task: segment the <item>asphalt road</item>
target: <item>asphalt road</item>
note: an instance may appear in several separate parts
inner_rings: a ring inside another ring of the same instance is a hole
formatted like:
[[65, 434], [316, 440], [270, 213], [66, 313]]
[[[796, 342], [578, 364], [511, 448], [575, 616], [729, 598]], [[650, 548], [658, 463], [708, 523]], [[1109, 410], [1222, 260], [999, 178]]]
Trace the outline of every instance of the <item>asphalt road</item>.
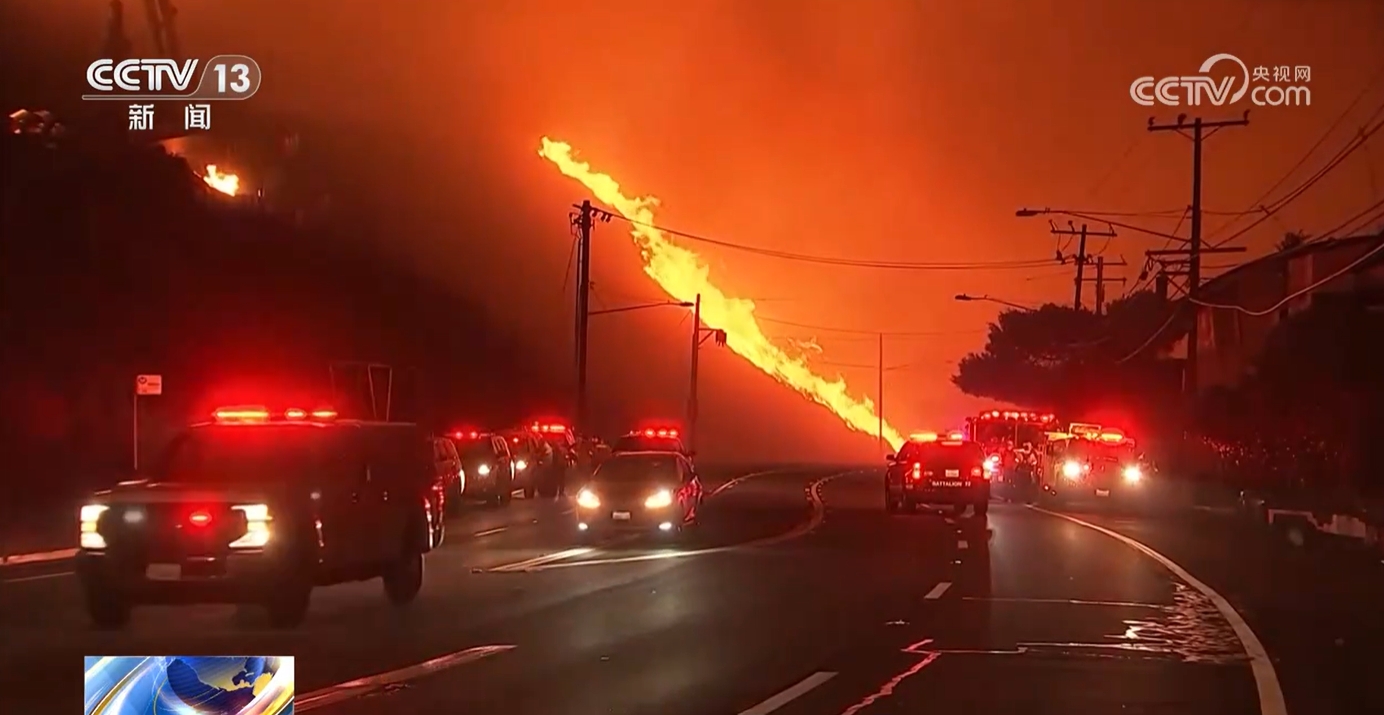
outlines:
[[[300, 710], [340, 715], [416, 712], [464, 712], [496, 715], [618, 713], [765, 715], [962, 712], [1042, 714], [1355, 713], [1384, 711], [1365, 680], [1379, 635], [1384, 576], [1357, 573], [1361, 587], [1327, 587], [1341, 573], [1324, 557], [1293, 553], [1277, 542], [1246, 537], [1210, 516], [1077, 515], [1082, 522], [1017, 505], [994, 504], [988, 518], [884, 514], [877, 472], [789, 469], [739, 480], [710, 499], [703, 527], [679, 543], [660, 537], [581, 545], [567, 503], [515, 501], [508, 509], [471, 510], [449, 522], [448, 543], [429, 557], [427, 582], [417, 603], [402, 612], [388, 608], [377, 581], [318, 590], [308, 622], [297, 632], [271, 632], [253, 609], [198, 607], [141, 609], [126, 632], [104, 634], [88, 628], [72, 579], [61, 562], [0, 571], [0, 712], [79, 712], [82, 656], [125, 654], [274, 654], [295, 656]], [[1269, 657], [1255, 661], [1259, 635]], [[1117, 534], [1157, 550], [1151, 555]], [[1287, 710], [1274, 700], [1281, 683]]]

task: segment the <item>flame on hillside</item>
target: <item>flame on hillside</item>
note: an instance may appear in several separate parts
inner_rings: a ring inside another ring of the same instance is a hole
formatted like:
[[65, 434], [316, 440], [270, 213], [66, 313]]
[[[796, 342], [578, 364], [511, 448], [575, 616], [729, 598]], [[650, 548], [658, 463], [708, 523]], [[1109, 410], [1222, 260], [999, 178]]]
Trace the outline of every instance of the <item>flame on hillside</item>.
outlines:
[[[709, 270], [696, 253], [672, 242], [660, 231], [650, 226], [655, 223], [654, 210], [660, 203], [654, 196], [628, 198], [613, 177], [593, 170], [588, 163], [575, 159], [570, 145], [543, 137], [539, 155], [555, 164], [563, 174], [582, 183], [598, 200], [633, 222], [631, 234], [643, 257], [645, 272], [675, 301], [693, 301], [700, 293], [702, 319], [709, 327], [725, 331], [729, 348], [767, 374], [828, 409], [852, 429], [873, 435], [879, 433], [879, 418], [869, 397], [852, 397], [843, 378], [829, 379], [816, 373], [808, 363], [806, 354], [791, 355], [763, 333], [754, 315], [755, 304], [752, 300], [728, 297], [709, 280]], [[895, 450], [903, 444], [904, 437], [886, 421], [882, 435]]]
[[213, 189], [230, 196], [236, 196], [240, 188], [240, 180], [237, 174], [225, 173], [219, 170], [218, 165], [210, 164], [206, 166], [206, 171], [202, 178]]

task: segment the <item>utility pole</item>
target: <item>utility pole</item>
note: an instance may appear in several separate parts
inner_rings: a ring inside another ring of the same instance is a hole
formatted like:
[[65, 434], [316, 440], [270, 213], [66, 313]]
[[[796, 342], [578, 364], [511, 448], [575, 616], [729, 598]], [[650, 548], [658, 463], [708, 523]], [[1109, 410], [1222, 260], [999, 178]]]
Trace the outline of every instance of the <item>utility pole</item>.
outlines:
[[1241, 119], [1206, 121], [1199, 117], [1194, 118], [1189, 126], [1186, 114], [1178, 116], [1175, 123], [1159, 125], [1153, 117], [1148, 120], [1148, 132], [1174, 131], [1190, 139], [1193, 143], [1193, 166], [1190, 232], [1190, 238], [1186, 255], [1188, 259], [1187, 300], [1192, 317], [1189, 327], [1184, 374], [1184, 393], [1195, 396], [1197, 392], [1198, 377], [1199, 327], [1197, 301], [1199, 294], [1201, 259], [1203, 254], [1219, 249], [1202, 249], [1202, 190], [1203, 142], [1222, 128], [1248, 125], [1248, 110]]
[[1097, 256], [1095, 259], [1096, 275], [1094, 279], [1095, 287], [1095, 315], [1099, 316], [1104, 315], [1106, 300], [1106, 282], [1117, 282], [1122, 283], [1126, 282], [1126, 278], [1108, 278], [1105, 274], [1106, 265], [1115, 266], [1123, 266], [1128, 265], [1123, 261], [1107, 263], [1103, 256]]
[[1051, 228], [1051, 233], [1056, 236], [1071, 235], [1078, 236], [1078, 250], [1075, 257], [1076, 269], [1076, 275], [1074, 281], [1075, 290], [1073, 306], [1076, 311], [1080, 311], [1082, 307], [1082, 298], [1083, 286], [1086, 281], [1084, 274], [1085, 266], [1089, 260], [1087, 253], [1087, 237], [1103, 237], [1112, 238], [1118, 235], [1111, 229], [1100, 232], [1093, 232], [1089, 231], [1087, 224], [1083, 223], [1079, 229], [1069, 225], [1069, 229], [1059, 229], [1054, 224]]
[[583, 200], [581, 204], [573, 206], [577, 210], [572, 215], [572, 222], [578, 233], [576, 297], [575, 305], [576, 315], [576, 334], [575, 338], [577, 370], [576, 385], [576, 412], [574, 426], [577, 435], [585, 436], [587, 432], [587, 383], [588, 353], [588, 329], [590, 313], [590, 277], [591, 239], [596, 213], [589, 200]]
[[884, 415], [883, 411], [884, 401], [884, 375], [885, 371], [884, 354], [884, 334], [880, 333], [878, 337], [878, 388], [877, 397], [878, 403], [876, 407], [878, 422], [878, 439], [879, 447], [882, 453], [887, 453], [883, 436], [884, 424]]
[[727, 338], [726, 331], [703, 327], [700, 319], [701, 294], [698, 293], [694, 302], [694, 316], [692, 334], [690, 372], [690, 387], [688, 403], [685, 447], [690, 451], [695, 451], [696, 428], [699, 410], [698, 396], [699, 362], [700, 348], [707, 338], [713, 338], [717, 346], [726, 346]]

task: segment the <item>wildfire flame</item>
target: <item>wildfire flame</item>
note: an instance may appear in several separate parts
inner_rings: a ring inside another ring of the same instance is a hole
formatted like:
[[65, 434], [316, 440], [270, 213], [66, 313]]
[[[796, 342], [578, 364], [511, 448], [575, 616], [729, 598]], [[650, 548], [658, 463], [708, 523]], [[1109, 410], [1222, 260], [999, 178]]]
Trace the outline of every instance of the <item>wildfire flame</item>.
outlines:
[[[563, 174], [582, 183], [599, 200], [633, 222], [631, 234], [643, 257], [645, 272], [675, 301], [692, 301], [701, 294], [701, 318], [707, 326], [725, 331], [727, 346], [764, 372], [828, 409], [852, 429], [873, 435], [879, 432], [879, 418], [869, 397], [852, 397], [843, 378], [829, 379], [815, 373], [804, 355], [792, 356], [765, 336], [755, 318], [753, 300], [728, 297], [709, 280], [709, 270], [696, 253], [673, 243], [660, 231], [651, 227], [659, 200], [652, 196], [630, 198], [624, 195], [618, 182], [606, 174], [594, 171], [588, 163], [575, 159], [571, 145], [543, 137], [539, 155], [555, 164]], [[895, 450], [904, 443], [903, 435], [886, 422], [883, 428], [883, 437]]]
[[206, 172], [202, 178], [212, 188], [230, 196], [235, 196], [239, 193], [240, 181], [238, 175], [221, 172], [216, 164], [208, 164], [206, 168]]

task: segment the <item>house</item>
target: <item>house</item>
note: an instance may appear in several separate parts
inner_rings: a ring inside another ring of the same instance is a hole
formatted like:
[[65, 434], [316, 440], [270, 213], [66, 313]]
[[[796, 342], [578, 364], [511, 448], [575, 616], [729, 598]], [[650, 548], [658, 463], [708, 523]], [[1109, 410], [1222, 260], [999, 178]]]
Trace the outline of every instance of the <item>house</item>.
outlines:
[[[1198, 325], [1198, 349], [1197, 392], [1217, 387], [1233, 387], [1252, 372], [1266, 341], [1279, 322], [1332, 295], [1365, 293], [1384, 306], [1384, 233], [1314, 241], [1250, 261], [1201, 284], [1199, 302], [1224, 306], [1241, 306], [1244, 310], [1198, 305], [1195, 312]], [[1170, 350], [1170, 357], [1186, 356], [1185, 337]]]

